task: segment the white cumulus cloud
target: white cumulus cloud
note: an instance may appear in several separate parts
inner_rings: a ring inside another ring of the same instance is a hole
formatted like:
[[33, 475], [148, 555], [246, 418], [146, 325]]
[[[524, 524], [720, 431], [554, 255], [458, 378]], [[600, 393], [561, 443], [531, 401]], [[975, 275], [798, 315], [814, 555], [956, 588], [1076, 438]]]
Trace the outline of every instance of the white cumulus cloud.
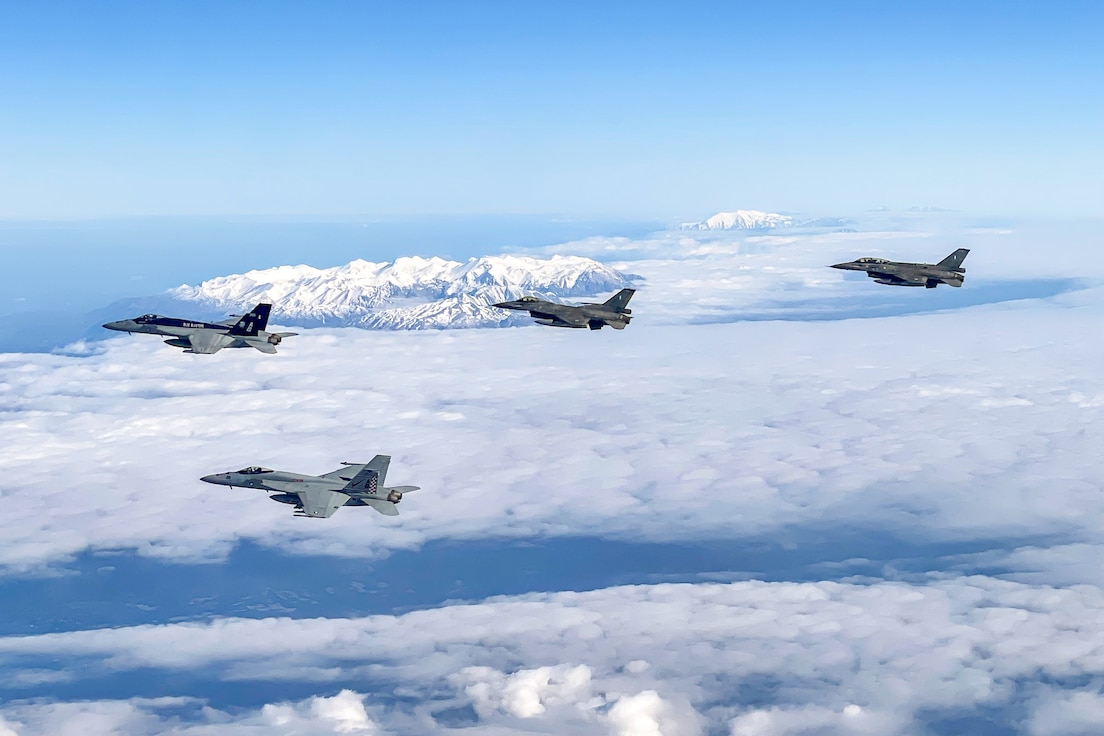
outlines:
[[878, 736], [907, 733], [911, 730], [908, 720], [899, 713], [884, 713], [874, 712], [853, 703], [838, 709], [816, 706], [758, 709], [751, 710], [732, 720], [730, 724], [730, 736], [784, 736], [829, 733], [844, 736]]
[[591, 673], [587, 666], [558, 665], [521, 670], [508, 675], [492, 668], [483, 666], [465, 668], [451, 678], [453, 683], [461, 687], [470, 698], [477, 712], [487, 715], [499, 709], [519, 718], [531, 718], [544, 714], [548, 705], [575, 704], [585, 704], [590, 698]]
[[679, 708], [666, 701], [654, 690], [647, 690], [636, 694], [621, 696], [610, 708], [607, 716], [612, 736], [696, 736], [701, 733], [700, 719], [694, 710], [688, 707]]
[[200, 700], [188, 698], [137, 698], [126, 700], [94, 700], [59, 703], [32, 701], [3, 706], [5, 711], [19, 719], [19, 723], [5, 732], [4, 720], [0, 720], [0, 736], [140, 736], [160, 734], [179, 736], [323, 736], [337, 734], [360, 734], [367, 736], [382, 733], [364, 708], [363, 695], [344, 689], [334, 696], [316, 696], [303, 701], [267, 704], [256, 710], [229, 712], [210, 707]]

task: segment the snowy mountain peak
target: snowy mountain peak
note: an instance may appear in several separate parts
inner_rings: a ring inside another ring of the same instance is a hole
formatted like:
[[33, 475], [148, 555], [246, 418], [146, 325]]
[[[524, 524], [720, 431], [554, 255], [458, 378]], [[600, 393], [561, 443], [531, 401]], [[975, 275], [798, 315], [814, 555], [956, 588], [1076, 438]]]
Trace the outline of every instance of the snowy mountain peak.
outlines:
[[211, 279], [196, 286], [182, 285], [168, 294], [173, 299], [200, 305], [209, 310], [241, 311], [263, 300], [274, 304], [273, 320], [286, 325], [316, 325], [357, 326], [375, 329], [419, 329], [453, 327], [497, 326], [517, 322], [517, 316], [492, 307], [493, 303], [530, 294], [554, 297], [596, 296], [630, 286], [635, 278], [588, 258], [559, 255], [544, 259], [524, 256], [504, 255], [475, 258], [462, 262], [416, 256], [401, 257], [390, 263], [376, 263], [359, 259], [335, 268], [320, 269], [305, 265], [283, 266]]
[[721, 212], [716, 214], [704, 221], [696, 223], [686, 223], [682, 225], [682, 229], [693, 230], [761, 230], [792, 226], [794, 221], [791, 217], [784, 215], [755, 210], [737, 210], [732, 212]]

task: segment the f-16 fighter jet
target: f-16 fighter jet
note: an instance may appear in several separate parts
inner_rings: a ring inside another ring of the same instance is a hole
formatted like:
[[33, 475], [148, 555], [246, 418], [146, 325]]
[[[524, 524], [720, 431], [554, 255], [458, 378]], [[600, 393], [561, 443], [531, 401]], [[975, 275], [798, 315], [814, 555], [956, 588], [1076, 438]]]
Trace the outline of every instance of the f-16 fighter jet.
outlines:
[[627, 308], [627, 304], [636, 291], [627, 287], [602, 304], [585, 303], [581, 305], [568, 305], [545, 301], [531, 296], [526, 296], [514, 301], [498, 303], [492, 306], [505, 309], [528, 311], [537, 324], [556, 327], [600, 329], [607, 325], [619, 330], [624, 329], [631, 320], [631, 310]]
[[960, 266], [970, 250], [963, 248], [957, 250], [936, 264], [897, 262], [879, 258], [864, 257], [850, 262], [835, 264], [830, 267], [844, 270], [865, 271], [868, 276], [880, 284], [934, 288], [942, 282], [956, 288], [963, 285], [965, 269]]
[[235, 472], [219, 473], [202, 477], [202, 481], [214, 484], [261, 489], [271, 493], [270, 499], [295, 506], [295, 515], [314, 518], [328, 518], [343, 506], [371, 506], [384, 515], [398, 516], [397, 506], [404, 494], [417, 490], [416, 486], [403, 486], [385, 487], [384, 483], [391, 457], [386, 455], [377, 455], [367, 464], [342, 463], [343, 467], [321, 476], [311, 476], [259, 467], [248, 467]]
[[106, 323], [103, 328], [131, 333], [146, 333], [172, 337], [164, 342], [170, 346], [182, 348], [189, 353], [212, 354], [224, 348], [239, 348], [252, 347], [264, 353], [276, 353], [276, 346], [285, 338], [298, 333], [270, 333], [265, 331], [272, 306], [261, 302], [248, 313], [242, 316], [233, 315], [230, 319], [216, 323], [182, 319], [152, 314], [148, 314], [132, 319]]

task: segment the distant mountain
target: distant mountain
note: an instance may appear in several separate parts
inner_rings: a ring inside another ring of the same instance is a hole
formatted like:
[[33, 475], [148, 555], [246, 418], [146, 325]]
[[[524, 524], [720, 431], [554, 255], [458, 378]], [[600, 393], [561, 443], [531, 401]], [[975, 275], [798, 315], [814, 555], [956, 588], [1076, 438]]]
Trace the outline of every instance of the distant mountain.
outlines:
[[799, 227], [812, 228], [834, 228], [853, 224], [850, 219], [835, 217], [797, 219], [791, 216], [754, 210], [737, 210], [732, 212], [724, 212], [718, 213], [704, 221], [696, 223], [684, 223], [680, 229], [687, 230], [710, 231], [744, 230], [751, 231], [765, 231], [781, 228]]
[[170, 291], [158, 302], [163, 310], [165, 296], [181, 308], [208, 314], [214, 312], [239, 312], [262, 300], [274, 304], [273, 321], [286, 325], [315, 326], [352, 326], [370, 329], [428, 329], [500, 326], [527, 322], [517, 315], [491, 307], [493, 303], [532, 294], [552, 299], [563, 297], [596, 297], [631, 285], [638, 277], [617, 271], [589, 258], [557, 255], [547, 259], [505, 255], [480, 257], [461, 262], [438, 258], [404, 257], [387, 264], [356, 260], [339, 268], [319, 269], [304, 265], [280, 267], [211, 279], [196, 286], [182, 286]]
[[718, 213], [704, 221], [696, 223], [685, 223], [680, 228], [685, 230], [766, 230], [783, 227], [793, 226], [793, 219], [789, 216], [755, 210], [737, 210], [732, 212], [724, 212]]

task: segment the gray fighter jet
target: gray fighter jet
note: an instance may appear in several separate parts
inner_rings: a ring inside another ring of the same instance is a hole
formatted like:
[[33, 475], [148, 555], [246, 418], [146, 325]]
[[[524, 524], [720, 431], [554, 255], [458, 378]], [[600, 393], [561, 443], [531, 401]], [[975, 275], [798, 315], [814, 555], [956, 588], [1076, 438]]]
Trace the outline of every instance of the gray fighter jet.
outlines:
[[581, 305], [569, 305], [550, 302], [530, 296], [526, 296], [514, 301], [497, 303], [492, 306], [505, 309], [528, 311], [537, 324], [556, 327], [600, 329], [607, 325], [619, 330], [624, 329], [631, 320], [631, 310], [626, 307], [636, 290], [627, 287], [602, 304], [585, 303]]
[[947, 284], [953, 287], [961, 287], [964, 280], [965, 269], [960, 266], [970, 249], [960, 248], [936, 264], [897, 262], [879, 258], [864, 257], [850, 262], [835, 264], [830, 267], [844, 270], [863, 271], [878, 284], [935, 288], [941, 283]]
[[202, 481], [214, 484], [261, 489], [273, 494], [268, 497], [277, 502], [294, 505], [295, 515], [313, 518], [327, 518], [343, 506], [371, 506], [384, 515], [398, 516], [397, 506], [404, 494], [417, 490], [416, 486], [404, 486], [384, 487], [385, 480], [391, 457], [386, 455], [377, 455], [368, 464], [342, 463], [343, 467], [321, 476], [313, 476], [259, 467], [248, 467], [238, 471], [214, 474], [202, 477]]
[[163, 341], [168, 345], [185, 349], [188, 353], [213, 354], [224, 348], [239, 348], [252, 347], [264, 353], [276, 353], [276, 347], [283, 339], [298, 334], [289, 332], [270, 333], [265, 331], [272, 306], [272, 304], [260, 303], [244, 316], [233, 315], [229, 320], [213, 323], [148, 314], [132, 319], [110, 322], [102, 326], [108, 329], [133, 333], [156, 334], [173, 338]]

